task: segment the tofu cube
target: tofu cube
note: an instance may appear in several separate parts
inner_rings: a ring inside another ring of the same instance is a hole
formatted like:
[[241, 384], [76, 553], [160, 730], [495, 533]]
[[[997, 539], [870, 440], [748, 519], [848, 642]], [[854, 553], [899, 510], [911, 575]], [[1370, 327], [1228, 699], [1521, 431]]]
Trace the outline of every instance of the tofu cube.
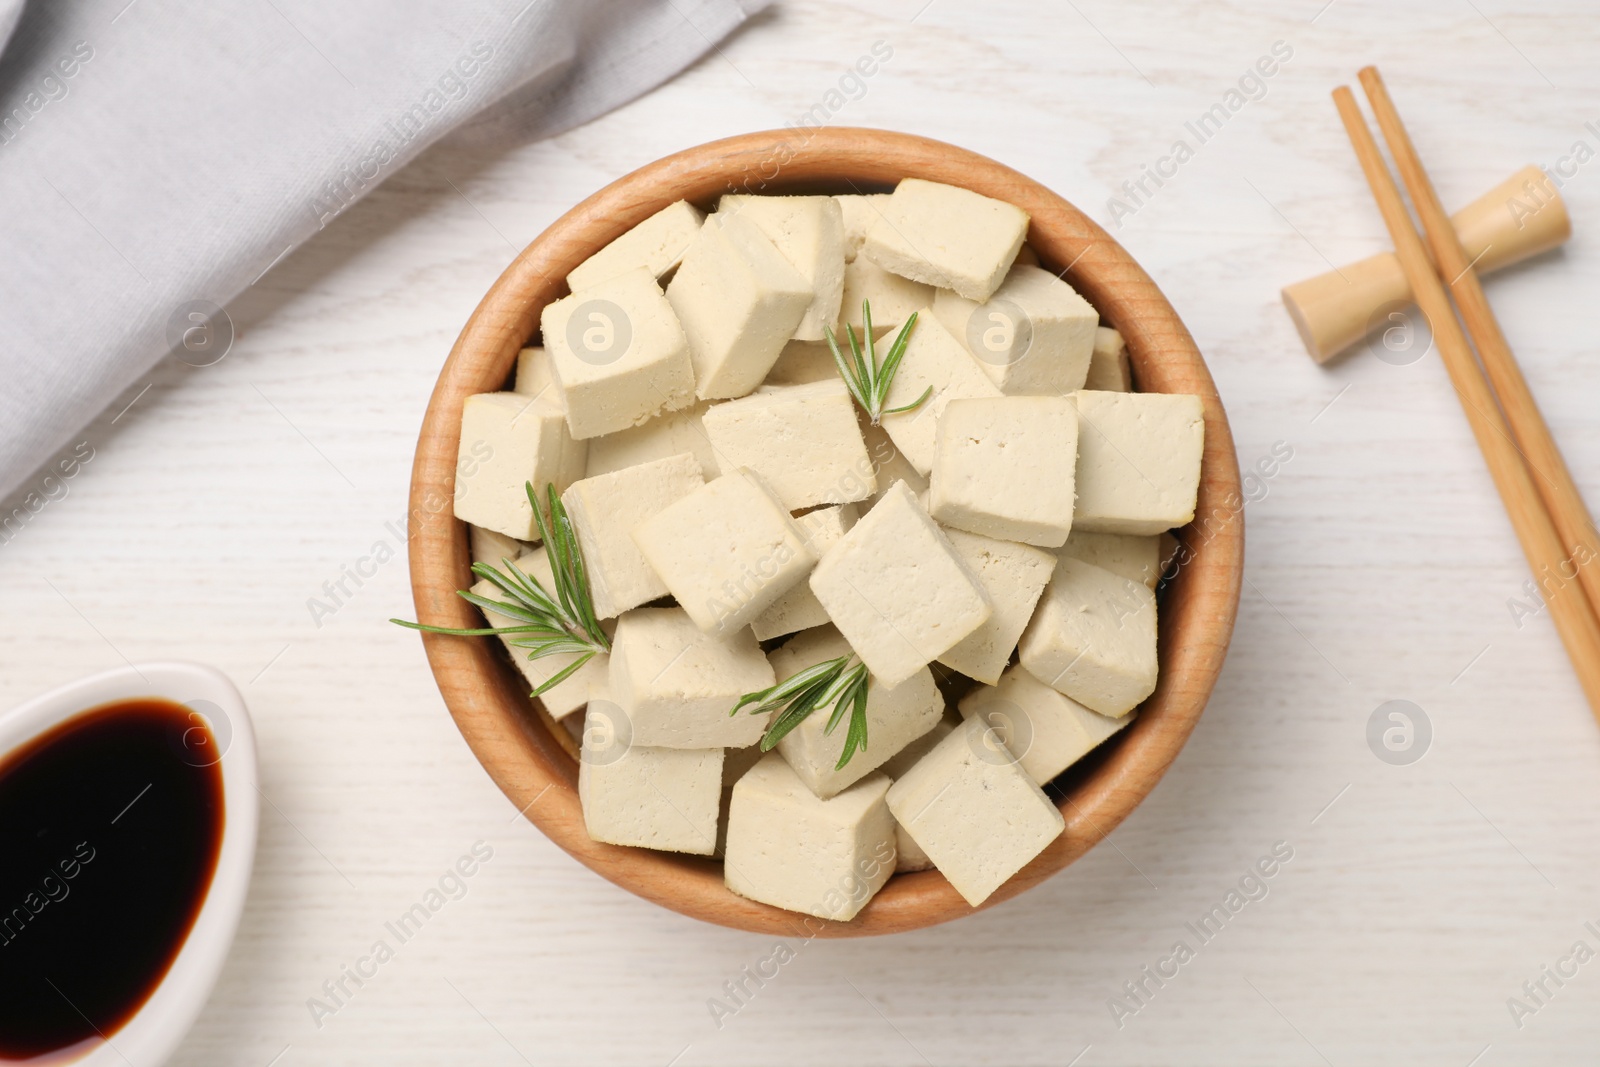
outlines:
[[[897, 333], [912, 314], [935, 303], [936, 291], [933, 287], [903, 277], [885, 269], [866, 257], [859, 257], [845, 267], [843, 296], [839, 316], [842, 327], [835, 331], [842, 352], [848, 354], [847, 341], [842, 324], [853, 326], [864, 347], [863, 301], [870, 302], [875, 338]], [[879, 351], [887, 352], [887, 345]]]
[[590, 478], [676, 455], [691, 453], [699, 462], [702, 474], [707, 479], [715, 477], [720, 469], [715, 452], [702, 424], [702, 418], [710, 404], [700, 402], [691, 407], [663, 413], [638, 426], [589, 440], [585, 476]]
[[845, 259], [847, 263], [857, 259], [868, 230], [882, 213], [891, 198], [891, 194], [849, 194], [835, 196], [841, 209], [843, 227]]
[[[565, 418], [567, 408], [565, 397], [554, 375], [553, 364], [546, 349], [538, 347], [526, 347], [519, 352], [513, 392], [536, 398], [558, 409]], [[562, 458], [559, 466], [560, 476], [554, 481], [562, 489], [585, 476], [589, 443], [573, 439], [569, 430], [562, 439]]]
[[1154, 692], [1158, 673], [1156, 601], [1153, 592], [1143, 584], [1075, 559], [1059, 558], [1054, 575], [1018, 645], [1021, 665], [1035, 678], [1102, 715], [1121, 717]]
[[514, 393], [502, 392], [469, 396], [464, 403], [456, 473], [454, 515], [465, 522], [521, 541], [536, 541], [539, 535], [525, 486], [531, 482], [543, 503], [546, 484], [555, 484], [559, 494], [570, 486], [574, 457], [587, 452], [585, 444], [571, 440], [561, 409], [543, 401]]
[[[606, 695], [605, 683], [609, 669], [609, 656], [598, 653], [571, 675], [546, 691], [537, 698], [554, 720], [560, 721], [589, 703]], [[561, 654], [530, 659], [530, 649], [514, 642], [528, 640], [528, 635], [504, 634], [498, 636], [513, 661], [533, 689], [537, 688], [578, 659], [578, 654]], [[514, 560], [514, 566], [539, 581], [545, 590], [555, 596], [555, 587], [546, 549], [542, 546]], [[508, 601], [508, 595], [487, 579], [480, 579], [470, 589], [474, 594], [496, 601]], [[517, 620], [484, 608], [487, 625], [494, 627], [518, 625]], [[503, 562], [495, 559], [488, 564], [498, 570], [503, 570]]]
[[885, 803], [889, 780], [874, 773], [831, 799], [819, 799], [776, 752], [767, 755], [735, 785], [731, 798], [724, 868], [726, 886], [735, 893], [766, 904], [835, 921], [853, 919], [895, 871], [894, 822]]
[[536, 346], [528, 346], [519, 351], [515, 373], [513, 391], [522, 395], [541, 399], [565, 411], [565, 399], [555, 378], [552, 360], [545, 348]]
[[1014, 266], [999, 289], [987, 302], [979, 303], [942, 289], [934, 301], [934, 312], [956, 337], [962, 338], [984, 371], [1006, 395], [1063, 395], [1083, 387], [1090, 366], [1099, 315], [1087, 301], [1053, 273], [1034, 266]]
[[978, 686], [958, 703], [963, 717], [982, 717], [1033, 781], [1043, 786], [1135, 719], [1133, 713], [1114, 718], [1096, 713], [1039, 681], [1018, 665], [1007, 670], [997, 686]]
[[845, 269], [845, 241], [841, 205], [832, 196], [783, 196], [725, 195], [719, 203], [719, 214], [737, 214], [760, 229], [807, 282], [814, 294], [792, 336], [800, 340], [822, 340], [825, 329], [838, 321]]
[[606, 709], [591, 707], [586, 721], [580, 757], [578, 791], [586, 829], [593, 840], [612, 844], [711, 856], [716, 844], [720, 803], [722, 749], [670, 749], [629, 744], [600, 721]]
[[956, 551], [987, 592], [994, 609], [989, 619], [939, 657], [939, 662], [963, 674], [992, 685], [998, 681], [1034, 611], [1035, 606], [1058, 562], [1053, 553], [1011, 541], [1000, 540], [949, 528], [944, 532]]
[[1109, 327], [1101, 326], [1097, 328], [1088, 373], [1082, 388], [1098, 391], [1131, 392], [1132, 388], [1131, 369], [1124, 339], [1118, 331]]
[[887, 800], [891, 811], [898, 822], [970, 905], [977, 907], [1012, 876], [1029, 863], [1064, 831], [1064, 818], [1039, 787], [1011, 757], [982, 717], [973, 717], [957, 728], [890, 787]]
[[771, 717], [742, 711], [736, 717], [728, 714], [743, 695], [771, 687], [775, 682], [771, 666], [748, 631], [739, 631], [724, 639], [704, 634], [680, 608], [645, 608], [628, 612], [619, 619], [609, 664], [610, 698], [628, 719], [633, 744], [669, 748], [742, 748], [758, 743]]
[[[829, 620], [826, 612], [806, 582], [802, 581], [794, 585], [751, 622], [756, 639], [763, 641], [827, 624]], [[816, 510], [796, 517], [795, 521], [812, 553], [819, 558], [853, 526], [859, 517], [854, 503]]]
[[687, 340], [677, 318], [650, 272], [640, 267], [546, 305], [541, 318], [541, 331], [559, 387], [566, 400], [566, 418], [573, 438], [583, 440], [635, 426], [658, 413], [687, 406], [694, 397], [694, 370]]
[[764, 381], [762, 388], [770, 386], [797, 385], [835, 380], [839, 380], [839, 372], [826, 342], [792, 340], [786, 345]]
[[1027, 213], [1011, 204], [956, 187], [909, 177], [901, 181], [880, 215], [868, 231], [861, 253], [887, 269], [910, 279], [953, 291], [970, 300], [987, 301], [999, 288], [1024, 242], [1029, 222]]
[[758, 744], [744, 748], [723, 750], [722, 784], [716, 855], [721, 858], [725, 853], [728, 819], [732, 791], [738, 780], [766, 755], [760, 749]]
[[928, 508], [935, 519], [946, 525], [992, 537], [1057, 548], [1066, 542], [1074, 520], [1074, 485], [1078, 438], [1078, 415], [1071, 397], [1020, 396], [985, 399], [961, 399], [948, 403], [938, 422]]
[[935, 450], [936, 423], [944, 408], [955, 399], [1000, 397], [1001, 392], [981, 369], [963, 344], [927, 308], [920, 312], [897, 373], [889, 388], [886, 410], [914, 403], [931, 387], [932, 392], [926, 401], [908, 412], [884, 415], [882, 425], [896, 446], [924, 478], [931, 472]]
[[792, 587], [803, 581], [818, 559], [789, 513], [757, 475], [737, 468], [695, 490], [635, 527], [633, 540], [680, 606], [704, 633], [726, 635], [742, 630]]
[[[908, 745], [879, 769], [893, 781], [899, 779], [951, 732], [958, 721], [947, 716], [940, 719], [930, 731]], [[932, 869], [934, 863], [896, 820], [896, 872], [914, 872]]]
[[746, 467], [760, 474], [788, 510], [858, 501], [873, 495], [877, 487], [855, 415], [855, 405], [842, 378], [802, 385], [779, 387], [717, 405], [705, 412], [702, 422], [719, 461], [729, 468]]
[[1077, 529], [1096, 532], [1149, 535], [1188, 524], [1194, 517], [1203, 454], [1204, 430], [1202, 402], [1198, 396], [1179, 394], [1102, 392], [1085, 390], [1074, 394], [1079, 416], [1075, 522]]
[[755, 224], [738, 215], [724, 216], [719, 213], [707, 219], [667, 288], [666, 298], [681, 322], [688, 341], [698, 396], [703, 399], [738, 397], [750, 392], [762, 381], [793, 334], [815, 296], [811, 286]]
[[857, 416], [878, 488], [871, 500], [874, 504], [897, 482], [904, 482], [914, 495], [921, 496], [928, 491], [928, 481], [899, 450], [882, 426], [871, 424], [864, 412], [857, 411]]
[[633, 270], [643, 268], [658, 280], [679, 265], [687, 248], [697, 235], [706, 215], [700, 209], [680, 200], [660, 210], [608, 244], [568, 274], [567, 281], [571, 291], [576, 292]]
[[482, 563], [492, 566], [499, 567], [505, 559], [516, 560], [529, 551], [532, 545], [490, 530], [475, 526], [469, 526], [469, 534], [470, 558], [473, 563]]
[[[867, 707], [868, 747], [857, 751], [843, 768], [836, 769], [848, 730], [849, 711], [830, 734], [825, 729], [835, 707], [819, 707], [778, 743], [777, 750], [809, 788], [820, 797], [829, 798], [873, 772], [907, 745], [932, 729], [944, 714], [944, 701], [929, 670], [924, 668], [891, 689], [874, 678], [869, 680]], [[849, 654], [850, 646], [835, 628], [829, 627], [805, 632], [768, 655], [779, 683], [815, 664]]]
[[1057, 556], [1069, 556], [1113, 572], [1125, 578], [1142, 583], [1154, 591], [1164, 569], [1162, 538], [1169, 535], [1134, 535], [1095, 533], [1074, 529], [1058, 552]]
[[993, 610], [987, 592], [903, 483], [898, 483], [826, 553], [811, 574], [810, 586], [829, 616], [879, 682], [891, 688], [900, 685], [988, 620]]
[[667, 587], [633, 541], [632, 532], [642, 522], [704, 485], [699, 461], [691, 454], [681, 454], [575, 482], [562, 496], [582, 551], [597, 617], [608, 618], [668, 594]]

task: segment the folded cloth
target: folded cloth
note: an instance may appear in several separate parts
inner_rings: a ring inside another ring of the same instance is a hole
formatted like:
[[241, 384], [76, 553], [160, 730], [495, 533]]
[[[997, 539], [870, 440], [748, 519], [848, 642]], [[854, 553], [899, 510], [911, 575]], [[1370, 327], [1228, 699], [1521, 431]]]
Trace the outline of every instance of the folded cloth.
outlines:
[[[472, 120], [528, 137], [549, 136], [602, 113], [657, 85], [707, 50], [768, 0], [230, 0], [192, 5], [136, 0], [30, 0], [0, 58], [0, 287], [0, 500], [12, 491], [191, 330], [196, 308], [227, 303], [282, 256], [448, 131]], [[13, 2], [0, 0], [0, 24]]]
[[0, 0], [0, 50], [4, 47], [21, 13], [22, 7], [22, 0]]

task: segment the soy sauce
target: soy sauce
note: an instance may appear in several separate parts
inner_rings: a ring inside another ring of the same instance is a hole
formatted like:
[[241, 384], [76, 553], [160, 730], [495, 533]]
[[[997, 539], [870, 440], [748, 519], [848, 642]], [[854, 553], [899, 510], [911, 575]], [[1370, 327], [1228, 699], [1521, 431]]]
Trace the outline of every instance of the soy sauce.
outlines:
[[216, 867], [225, 821], [220, 755], [205, 721], [186, 705], [146, 697], [93, 708], [52, 728], [0, 762], [0, 1059], [25, 1059], [109, 1038], [134, 1016], [162, 981], [199, 914]]

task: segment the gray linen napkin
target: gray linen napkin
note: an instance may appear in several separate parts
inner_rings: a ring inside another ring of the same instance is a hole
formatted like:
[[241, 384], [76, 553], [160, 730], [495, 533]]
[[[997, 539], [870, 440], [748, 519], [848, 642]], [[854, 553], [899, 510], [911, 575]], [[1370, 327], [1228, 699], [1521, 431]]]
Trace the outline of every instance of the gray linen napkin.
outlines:
[[602, 113], [659, 84], [704, 52], [768, 0], [195, 0], [27, 0], [8, 44], [3, 33], [14, 2], [0, 2], [0, 345], [0, 499], [4, 499], [92, 418], [163, 356], [210, 305], [224, 305], [284, 254], [438, 138], [471, 119], [527, 137], [549, 136]]

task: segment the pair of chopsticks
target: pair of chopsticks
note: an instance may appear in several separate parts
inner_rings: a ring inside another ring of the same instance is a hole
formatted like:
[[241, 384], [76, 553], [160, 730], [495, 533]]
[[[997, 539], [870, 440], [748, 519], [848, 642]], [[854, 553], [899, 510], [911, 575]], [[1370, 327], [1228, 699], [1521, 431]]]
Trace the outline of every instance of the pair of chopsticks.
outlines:
[[1413, 294], [1430, 325], [1436, 345], [1552, 617], [1597, 719], [1600, 713], [1600, 537], [1488, 303], [1478, 279], [1375, 67], [1360, 70], [1360, 81], [1428, 238], [1426, 249], [1350, 89], [1341, 85], [1332, 96], [1390, 234]]

